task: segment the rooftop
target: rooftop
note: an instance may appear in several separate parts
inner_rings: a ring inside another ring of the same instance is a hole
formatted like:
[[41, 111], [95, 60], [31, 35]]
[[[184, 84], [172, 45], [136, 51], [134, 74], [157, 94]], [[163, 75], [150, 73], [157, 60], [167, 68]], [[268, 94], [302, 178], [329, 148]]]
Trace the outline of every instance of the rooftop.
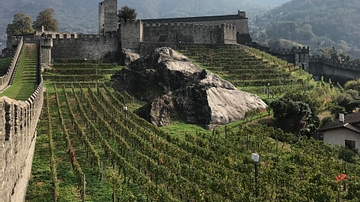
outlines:
[[333, 129], [341, 128], [345, 128], [351, 130], [355, 132], [360, 133], [360, 125], [359, 127], [360, 121], [360, 113], [353, 113], [344, 116], [344, 122], [340, 122], [339, 119], [338, 119], [333, 122], [319, 128], [319, 131], [325, 131]]
[[215, 15], [209, 16], [205, 16], [189, 17], [171, 18], [167, 18], [149, 19], [141, 19], [141, 21], [150, 23], [151, 22], [160, 22], [158, 23], [165, 22], [182, 22], [201, 21], [210, 21], [214, 20], [215, 17], [217, 21], [218, 20], [222, 20], [243, 19], [248, 19], [246, 16], [245, 12], [241, 11], [238, 11], [238, 14], [232, 15], [221, 15], [213, 16]]

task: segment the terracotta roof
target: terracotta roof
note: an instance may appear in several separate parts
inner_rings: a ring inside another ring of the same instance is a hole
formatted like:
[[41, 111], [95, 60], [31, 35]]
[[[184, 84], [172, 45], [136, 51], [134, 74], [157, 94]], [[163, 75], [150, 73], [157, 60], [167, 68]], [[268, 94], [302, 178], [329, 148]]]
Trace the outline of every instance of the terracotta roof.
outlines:
[[360, 113], [351, 113], [353, 114], [349, 114], [344, 117], [344, 122], [340, 122], [339, 119], [338, 119], [333, 122], [319, 128], [319, 131], [324, 131], [339, 128], [346, 128], [354, 131], [360, 133]]

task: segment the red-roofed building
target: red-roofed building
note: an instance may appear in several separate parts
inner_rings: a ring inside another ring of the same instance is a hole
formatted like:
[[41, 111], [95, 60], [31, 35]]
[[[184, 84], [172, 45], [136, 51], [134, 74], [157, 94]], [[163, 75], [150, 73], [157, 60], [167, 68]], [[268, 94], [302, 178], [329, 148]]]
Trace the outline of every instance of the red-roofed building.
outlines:
[[338, 145], [343, 145], [350, 148], [356, 148], [360, 150], [360, 113], [355, 113], [344, 116], [344, 119], [338, 119], [335, 121], [326, 125], [321, 127], [319, 130], [322, 134], [323, 140], [331, 144]]

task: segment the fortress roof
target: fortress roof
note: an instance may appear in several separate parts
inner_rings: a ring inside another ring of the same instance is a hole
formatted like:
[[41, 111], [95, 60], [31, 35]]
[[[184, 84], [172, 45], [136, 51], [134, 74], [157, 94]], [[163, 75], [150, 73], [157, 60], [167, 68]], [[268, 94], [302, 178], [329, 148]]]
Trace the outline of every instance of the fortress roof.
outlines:
[[239, 10], [239, 13], [235, 15], [227, 15], [209, 16], [205, 16], [189, 17], [171, 18], [167, 18], [149, 19], [142, 19], [140, 20], [147, 23], [158, 22], [188, 22], [195, 21], [193, 22], [200, 21], [205, 21], [224, 20], [228, 20], [243, 19], [247, 19], [249, 18], [245, 17], [245, 12], [240, 12]]

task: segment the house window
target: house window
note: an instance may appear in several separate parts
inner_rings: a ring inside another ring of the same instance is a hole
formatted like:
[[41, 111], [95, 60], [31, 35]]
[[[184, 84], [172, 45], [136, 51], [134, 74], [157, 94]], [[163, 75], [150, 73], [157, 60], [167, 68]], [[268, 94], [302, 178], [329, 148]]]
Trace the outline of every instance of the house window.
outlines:
[[349, 148], [350, 149], [356, 148], [355, 147], [355, 141], [351, 140], [345, 140], [345, 147]]

